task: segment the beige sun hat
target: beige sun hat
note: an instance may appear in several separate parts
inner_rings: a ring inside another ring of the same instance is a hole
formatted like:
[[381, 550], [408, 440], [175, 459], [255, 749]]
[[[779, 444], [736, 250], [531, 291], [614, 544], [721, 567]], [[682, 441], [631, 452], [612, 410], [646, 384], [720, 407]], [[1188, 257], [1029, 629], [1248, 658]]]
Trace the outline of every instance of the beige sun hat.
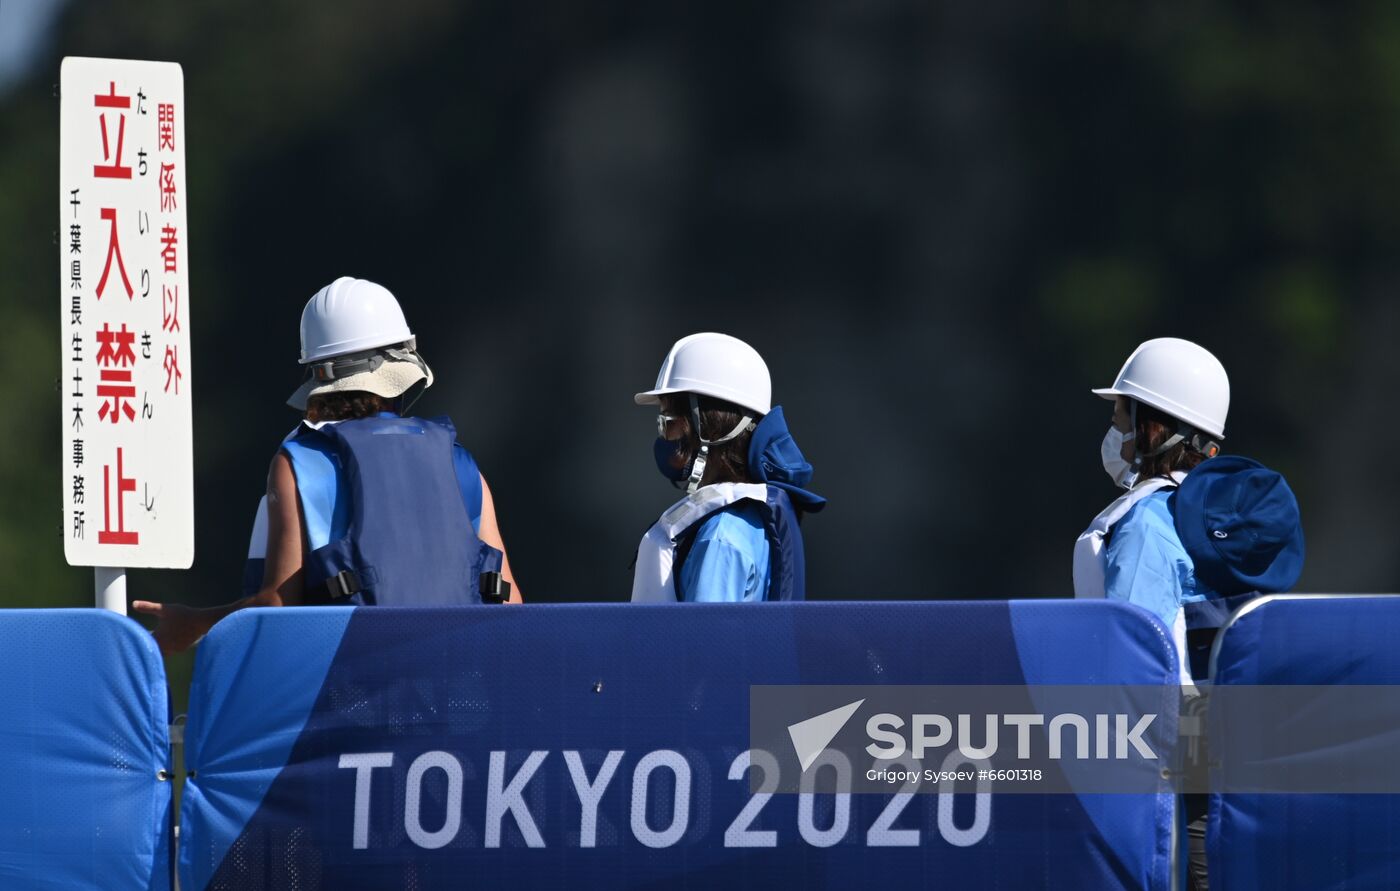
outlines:
[[[309, 378], [288, 398], [287, 405], [304, 412], [310, 396], [340, 392], [367, 392], [386, 398], [394, 398], [403, 394], [420, 382], [424, 381], [423, 390], [432, 385], [434, 378], [431, 370], [415, 352], [411, 354], [417, 359], [403, 361], [386, 358], [376, 369], [357, 372], [322, 381], [313, 376]], [[411, 350], [382, 350], [377, 353], [400, 352], [411, 353]]]
[[396, 398], [422, 382], [422, 390], [433, 384], [433, 373], [416, 351], [416, 340], [395, 297], [384, 287], [372, 282], [343, 276], [321, 290], [307, 302], [300, 323], [301, 364], [308, 367], [308, 379], [287, 399], [287, 404], [304, 412], [310, 396], [339, 392], [367, 392], [386, 398]]

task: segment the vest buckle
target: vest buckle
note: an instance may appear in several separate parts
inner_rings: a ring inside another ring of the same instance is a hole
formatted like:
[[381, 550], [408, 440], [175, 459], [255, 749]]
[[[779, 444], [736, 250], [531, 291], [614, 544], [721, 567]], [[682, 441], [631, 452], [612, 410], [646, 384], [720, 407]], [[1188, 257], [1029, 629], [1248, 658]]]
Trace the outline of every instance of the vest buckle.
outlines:
[[342, 599], [347, 598], [363, 590], [359, 576], [351, 570], [342, 570], [335, 575], [327, 579], [326, 586], [332, 599]]
[[482, 573], [479, 577], [478, 589], [482, 602], [489, 604], [500, 604], [508, 601], [511, 593], [511, 584], [505, 580], [501, 572], [497, 571], [490, 571]]

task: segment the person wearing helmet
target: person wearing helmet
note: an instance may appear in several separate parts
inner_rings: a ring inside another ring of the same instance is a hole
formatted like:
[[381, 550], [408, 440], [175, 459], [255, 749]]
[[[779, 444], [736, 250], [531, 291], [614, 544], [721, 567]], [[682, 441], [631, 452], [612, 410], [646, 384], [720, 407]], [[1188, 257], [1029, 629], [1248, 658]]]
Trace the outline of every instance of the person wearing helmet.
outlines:
[[[1128, 491], [1100, 513], [1075, 543], [1073, 577], [1076, 597], [1103, 597], [1130, 602], [1150, 610], [1171, 629], [1183, 690], [1194, 691], [1194, 682], [1208, 679], [1211, 644], [1232, 611], [1260, 594], [1287, 591], [1297, 580], [1303, 564], [1303, 539], [1297, 501], [1281, 475], [1246, 457], [1219, 456], [1230, 399], [1229, 379], [1220, 361], [1200, 345], [1173, 337], [1145, 341], [1129, 356], [1112, 385], [1092, 392], [1115, 403], [1112, 423], [1101, 445], [1102, 466], [1115, 483]], [[1205, 850], [1207, 801], [1204, 795], [1185, 795], [1183, 810], [1188, 836], [1188, 878], [1191, 891], [1205, 891], [1209, 884]]]
[[634, 602], [730, 602], [805, 599], [805, 560], [799, 524], [803, 513], [820, 511], [826, 500], [806, 489], [814, 470], [803, 457], [787, 427], [782, 408], [771, 404], [771, 383], [767, 366], [755, 349], [739, 339], [719, 333], [695, 333], [676, 342], [664, 360], [653, 389], [634, 395], [636, 404], [659, 406], [654, 456], [659, 471], [678, 488], [685, 487], [686, 496], [666, 510], [641, 540], [636, 560], [632, 598]]
[[1106, 597], [1138, 604], [1160, 617], [1172, 631], [1184, 687], [1207, 676], [1210, 645], [1231, 611], [1253, 596], [1289, 590], [1302, 570], [1303, 539], [1296, 499], [1281, 475], [1248, 458], [1219, 455], [1230, 398], [1228, 375], [1218, 359], [1200, 345], [1173, 337], [1145, 341], [1128, 357], [1112, 386], [1091, 391], [1114, 402], [1113, 421], [1100, 446], [1103, 468], [1118, 486], [1128, 490], [1097, 516], [1075, 544], [1072, 576], [1076, 598]]
[[243, 607], [318, 604], [433, 606], [475, 603], [502, 593], [518, 603], [520, 595], [507, 562], [490, 492], [470, 453], [458, 444], [450, 420], [407, 417], [409, 407], [433, 381], [432, 371], [416, 350], [416, 340], [394, 295], [378, 284], [343, 276], [311, 297], [301, 316], [301, 360], [307, 378], [286, 402], [305, 417], [281, 445], [271, 464], [267, 490], [255, 519], [242, 600], [208, 610], [136, 600], [135, 610], [157, 616], [156, 637], [164, 653], [185, 650], [223, 617]]

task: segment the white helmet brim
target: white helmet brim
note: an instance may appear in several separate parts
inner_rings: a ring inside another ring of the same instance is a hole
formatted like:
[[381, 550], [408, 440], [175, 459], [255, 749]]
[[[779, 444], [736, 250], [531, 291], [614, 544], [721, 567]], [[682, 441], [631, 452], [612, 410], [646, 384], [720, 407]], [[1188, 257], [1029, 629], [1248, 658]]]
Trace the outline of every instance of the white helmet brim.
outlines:
[[1091, 389], [1092, 393], [1112, 402], [1120, 396], [1132, 399], [1159, 410], [1204, 432], [1219, 440], [1225, 439], [1222, 426], [1217, 422], [1172, 401], [1163, 396], [1141, 388], [1128, 386], [1123, 388], [1114, 387]]

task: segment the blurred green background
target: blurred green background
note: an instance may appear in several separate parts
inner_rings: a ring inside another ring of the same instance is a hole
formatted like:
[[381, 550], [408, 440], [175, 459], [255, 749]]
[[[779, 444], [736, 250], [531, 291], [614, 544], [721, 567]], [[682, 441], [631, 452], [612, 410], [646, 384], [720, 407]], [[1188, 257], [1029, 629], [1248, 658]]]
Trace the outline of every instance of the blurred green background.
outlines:
[[302, 305], [316, 289], [345, 273], [380, 281], [397, 294], [439, 379], [418, 410], [450, 414], [490, 480], [519, 582], [530, 601], [624, 599], [637, 538], [675, 494], [651, 466], [654, 413], [631, 405], [677, 336], [716, 329], [750, 340], [770, 362], [776, 394], [832, 505], [805, 525], [813, 598], [1066, 596], [1073, 538], [1115, 493], [1097, 457], [1110, 408], [1087, 391], [1106, 384], [1139, 340], [1168, 334], [1197, 340], [1224, 360], [1234, 391], [1225, 446], [1284, 471], [1303, 507], [1309, 552], [1301, 591], [1395, 591], [1400, 485], [1388, 469], [1397, 437], [1400, 313], [1400, 6], [1388, 3], [1150, 4], [815, 3], [339, 2], [0, 2], [0, 283], [0, 358], [14, 422], [0, 444], [0, 556], [5, 607], [90, 605], [92, 571], [65, 566], [61, 545], [57, 220], [58, 65], [65, 54], [170, 60], [185, 67], [198, 552], [190, 572], [132, 571], [131, 596], [214, 604], [236, 597], [251, 518], [276, 444], [297, 418], [282, 402], [299, 381], [297, 326]]

